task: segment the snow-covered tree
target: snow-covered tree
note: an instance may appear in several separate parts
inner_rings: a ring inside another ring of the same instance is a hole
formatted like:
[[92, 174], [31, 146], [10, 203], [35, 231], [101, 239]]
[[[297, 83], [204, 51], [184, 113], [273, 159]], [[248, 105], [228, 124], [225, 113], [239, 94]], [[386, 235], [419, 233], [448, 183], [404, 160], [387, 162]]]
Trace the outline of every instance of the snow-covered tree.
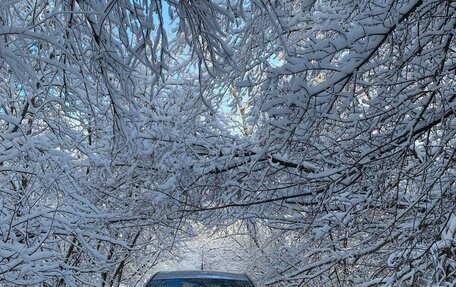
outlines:
[[354, 1], [172, 0], [154, 1], [132, 0], [59, 1], [20, 0], [0, 3], [0, 195], [0, 285], [117, 286], [123, 283], [134, 284], [169, 251], [193, 233], [194, 224], [218, 229], [223, 235], [239, 228], [249, 244], [244, 258], [267, 285], [282, 286], [447, 286], [456, 280], [455, 244], [455, 141], [456, 5], [454, 1], [410, 0], [390, 1], [370, 0]]
[[[237, 29], [231, 28], [233, 48], [238, 54], [237, 71], [209, 80], [214, 88], [224, 81], [226, 87], [235, 86], [247, 109], [243, 120], [251, 132], [228, 136], [219, 140], [218, 147], [205, 147], [204, 174], [185, 188], [191, 193], [193, 207], [186, 210], [202, 212], [202, 218], [211, 213], [217, 221], [232, 222], [236, 219], [255, 218], [255, 224], [272, 231], [283, 248], [267, 253], [268, 258], [275, 252], [269, 271], [269, 285], [388, 286], [446, 286], [455, 280], [455, 236], [454, 232], [455, 188], [455, 49], [455, 3], [451, 1], [279, 1], [272, 2], [250, 1], [236, 11], [241, 15]], [[272, 246], [270, 239], [264, 239], [266, 251]]]

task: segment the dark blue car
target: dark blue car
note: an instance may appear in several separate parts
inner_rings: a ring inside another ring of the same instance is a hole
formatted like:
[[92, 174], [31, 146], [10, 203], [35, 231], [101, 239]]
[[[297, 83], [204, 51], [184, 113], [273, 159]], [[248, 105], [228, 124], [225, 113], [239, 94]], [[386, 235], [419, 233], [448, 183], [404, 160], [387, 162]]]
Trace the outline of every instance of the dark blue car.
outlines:
[[196, 271], [175, 271], [171, 272], [160, 272], [155, 274], [144, 287], [255, 287], [251, 280], [247, 275], [234, 273], [222, 272]]

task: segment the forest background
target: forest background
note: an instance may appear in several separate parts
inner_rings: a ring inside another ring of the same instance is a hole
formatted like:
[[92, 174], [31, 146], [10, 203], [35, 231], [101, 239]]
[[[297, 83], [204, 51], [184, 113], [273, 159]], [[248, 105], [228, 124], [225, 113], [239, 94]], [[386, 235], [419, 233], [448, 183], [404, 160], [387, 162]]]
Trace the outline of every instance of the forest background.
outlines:
[[0, 2], [0, 286], [140, 286], [154, 270], [175, 264], [193, 251], [193, 266], [247, 272], [262, 286], [453, 286], [456, 281], [456, 200], [455, 183], [456, 1], [445, 0], [147, 0], [13, 0]]

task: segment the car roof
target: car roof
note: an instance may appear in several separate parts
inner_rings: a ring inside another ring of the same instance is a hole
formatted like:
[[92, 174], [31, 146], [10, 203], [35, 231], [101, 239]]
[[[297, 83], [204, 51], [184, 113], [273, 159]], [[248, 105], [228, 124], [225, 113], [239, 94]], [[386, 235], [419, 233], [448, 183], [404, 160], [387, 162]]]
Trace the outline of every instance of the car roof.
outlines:
[[154, 275], [152, 279], [153, 280], [173, 279], [180, 278], [196, 278], [217, 279], [235, 280], [250, 281], [249, 277], [245, 274], [225, 272], [205, 271], [170, 271], [168, 272], [159, 272]]

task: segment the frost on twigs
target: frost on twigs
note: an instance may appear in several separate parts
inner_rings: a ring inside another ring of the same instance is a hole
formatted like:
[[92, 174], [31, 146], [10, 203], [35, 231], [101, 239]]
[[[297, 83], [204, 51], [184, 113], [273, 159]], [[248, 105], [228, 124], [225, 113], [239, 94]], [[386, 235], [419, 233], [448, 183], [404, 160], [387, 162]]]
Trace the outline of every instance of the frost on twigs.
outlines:
[[244, 269], [267, 286], [450, 286], [455, 283], [455, 117], [456, 9], [454, 1], [236, 1], [195, 0], [175, 1], [118, 0], [30, 1], [21, 0], [0, 4], [0, 285], [89, 286], [140, 285], [159, 262], [174, 258], [201, 229], [212, 237], [226, 237], [231, 250], [226, 263]]

